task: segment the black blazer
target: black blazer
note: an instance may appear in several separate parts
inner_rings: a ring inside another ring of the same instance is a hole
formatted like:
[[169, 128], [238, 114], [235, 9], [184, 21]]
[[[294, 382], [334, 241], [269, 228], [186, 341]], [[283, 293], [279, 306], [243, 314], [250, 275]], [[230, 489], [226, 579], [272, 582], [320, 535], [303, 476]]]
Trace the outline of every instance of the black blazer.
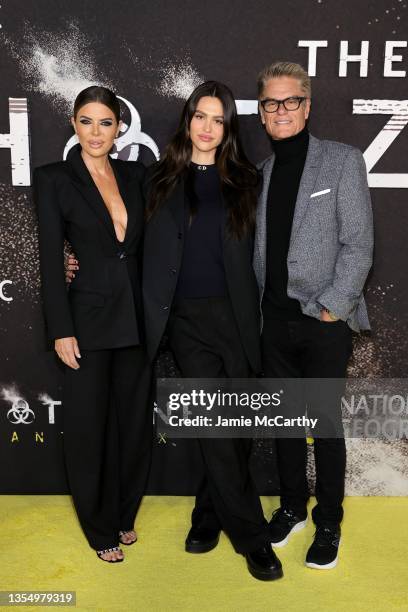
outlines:
[[[181, 264], [184, 242], [184, 216], [185, 196], [184, 183], [182, 180], [169, 197], [155, 213], [145, 226], [143, 265], [143, 295], [147, 348], [150, 359], [154, 359], [166, 327], [174, 296]], [[242, 342], [250, 364], [255, 374], [261, 371], [260, 344], [260, 322], [259, 291], [252, 265], [254, 243], [252, 234], [240, 240], [230, 237], [225, 230], [223, 245], [224, 264], [228, 290]]]
[[[110, 159], [128, 216], [127, 228], [124, 243], [118, 242], [110, 215], [96, 186], [81, 157], [81, 149], [79, 144], [70, 151], [67, 161], [44, 166], [34, 170], [34, 196], [38, 211], [39, 227], [40, 260], [43, 300], [49, 339], [77, 336], [80, 348], [91, 350], [123, 347], [140, 343], [142, 330], [142, 302], [138, 256], [143, 232], [144, 206], [142, 186], [145, 169], [141, 163]], [[68, 291], [65, 283], [63, 250], [65, 239], [69, 241], [80, 263], [80, 268]]]

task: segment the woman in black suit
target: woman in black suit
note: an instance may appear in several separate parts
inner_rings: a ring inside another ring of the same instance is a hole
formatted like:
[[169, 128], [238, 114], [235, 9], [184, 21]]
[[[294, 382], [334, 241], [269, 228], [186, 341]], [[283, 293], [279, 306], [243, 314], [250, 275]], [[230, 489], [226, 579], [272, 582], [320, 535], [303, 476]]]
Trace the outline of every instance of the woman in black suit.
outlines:
[[[147, 346], [151, 359], [155, 358], [162, 336], [167, 328], [170, 346], [183, 376], [194, 378], [236, 377], [241, 378], [252, 376], [260, 371], [260, 330], [258, 289], [252, 266], [254, 224], [257, 194], [257, 171], [246, 159], [239, 142], [237, 112], [232, 92], [222, 83], [209, 81], [197, 87], [186, 102], [177, 132], [169, 144], [162, 159], [151, 171], [147, 186], [148, 197], [143, 266], [143, 290]], [[249, 571], [257, 578], [271, 580], [282, 576], [281, 564], [271, 549], [268, 527], [248, 466], [251, 440], [203, 438], [199, 440], [206, 476], [198, 490], [191, 527], [185, 543], [187, 553], [205, 553], [217, 545], [221, 528], [228, 534], [237, 552], [246, 555]]]
[[[141, 189], [145, 168], [139, 163], [111, 159], [108, 154], [120, 129], [120, 107], [117, 97], [107, 88], [92, 86], [81, 92], [75, 102], [72, 123], [79, 140], [65, 161], [37, 168], [34, 174], [34, 196], [38, 209], [41, 271], [44, 307], [49, 337], [65, 367], [63, 398], [64, 412], [64, 447], [68, 479], [78, 517], [90, 545], [103, 561], [118, 562], [125, 558], [117, 543], [129, 545], [136, 541], [134, 521], [144, 490], [150, 460], [152, 415], [149, 411], [150, 369], [143, 345], [144, 339], [138, 255], [143, 229], [144, 204]], [[82, 263], [67, 292], [65, 283], [63, 250], [66, 238]]]

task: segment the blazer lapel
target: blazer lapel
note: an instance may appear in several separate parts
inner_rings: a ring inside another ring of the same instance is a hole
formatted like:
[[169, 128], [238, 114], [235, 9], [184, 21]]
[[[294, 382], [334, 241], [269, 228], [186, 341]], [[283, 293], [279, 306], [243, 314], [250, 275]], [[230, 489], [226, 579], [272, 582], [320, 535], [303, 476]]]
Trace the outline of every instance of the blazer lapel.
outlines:
[[179, 231], [183, 231], [184, 227], [185, 194], [184, 181], [179, 181], [164, 206], [171, 214], [171, 216]]
[[273, 153], [262, 165], [263, 181], [262, 190], [258, 200], [256, 219], [256, 229], [254, 251], [254, 269], [259, 285], [262, 286], [265, 275], [266, 253], [266, 243], [267, 239], [266, 232], [266, 216], [268, 196], [270, 181], [275, 159], [275, 155]]
[[87, 203], [96, 215], [105, 226], [112, 238], [116, 240], [116, 236], [112, 220], [105, 204], [84, 162], [80, 153], [81, 147], [78, 145], [70, 151], [66, 161], [70, 164], [72, 172], [73, 181], [81, 194]]
[[300, 183], [296, 202], [292, 228], [291, 235], [291, 244], [298, 232], [307, 209], [310, 202], [310, 197], [313, 192], [316, 181], [321, 165], [322, 147], [320, 141], [311, 135], [309, 135], [309, 144], [305, 164]]
[[137, 202], [140, 201], [141, 195], [141, 186], [137, 178], [128, 180], [121, 172], [121, 167], [114, 158], [110, 158], [110, 162], [115, 176], [119, 191], [127, 211], [127, 226], [124, 241], [128, 241], [130, 240], [135, 229], [140, 222], [142, 226], [143, 222], [142, 216], [145, 208], [141, 205], [137, 207]]

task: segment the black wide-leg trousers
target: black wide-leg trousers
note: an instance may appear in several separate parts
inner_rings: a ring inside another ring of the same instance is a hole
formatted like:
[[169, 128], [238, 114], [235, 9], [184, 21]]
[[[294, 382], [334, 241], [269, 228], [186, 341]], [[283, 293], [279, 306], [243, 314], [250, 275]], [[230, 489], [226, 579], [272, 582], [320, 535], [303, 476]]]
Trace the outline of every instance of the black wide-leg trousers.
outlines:
[[131, 530], [144, 492], [150, 464], [152, 441], [151, 371], [145, 351], [141, 346], [133, 346], [119, 349], [91, 351], [81, 350], [80, 370], [65, 368], [63, 403], [63, 432], [65, 460], [69, 485], [80, 523], [91, 547], [98, 551], [118, 545], [118, 530]]
[[[321, 379], [325, 378], [342, 379], [346, 377], [347, 364], [352, 352], [352, 333], [344, 321], [324, 322], [312, 318], [295, 321], [283, 321], [271, 319], [265, 316], [261, 341], [264, 376], [270, 378], [298, 378]], [[316, 482], [315, 491], [317, 503], [312, 512], [313, 519], [316, 524], [329, 523], [340, 523], [342, 519], [346, 462], [346, 450], [344, 436], [334, 437], [314, 437], [314, 449], [316, 472]], [[277, 459], [280, 484], [281, 506], [295, 511], [301, 515], [305, 513], [309, 494], [306, 472], [307, 462], [307, 445], [305, 436], [297, 438], [276, 438]], [[341, 422], [340, 398], [342, 393], [342, 389], [334, 395], [331, 405], [327, 406], [328, 418], [333, 422]], [[304, 407], [299, 407], [298, 414], [304, 414]], [[321, 410], [319, 418], [324, 418], [324, 414]], [[338, 423], [334, 429], [339, 430]]]
[[[198, 442], [204, 462], [205, 477], [198, 489], [195, 507], [192, 514], [193, 526], [224, 530], [229, 537], [236, 551], [242, 553], [254, 551], [270, 542], [267, 523], [264, 517], [259, 497], [249, 470], [248, 464], [252, 441], [248, 439], [200, 438]], [[182, 299], [173, 307], [168, 328], [170, 346], [183, 376], [189, 378], [246, 378], [251, 376], [250, 367], [242, 345], [229, 298], [208, 298]]]

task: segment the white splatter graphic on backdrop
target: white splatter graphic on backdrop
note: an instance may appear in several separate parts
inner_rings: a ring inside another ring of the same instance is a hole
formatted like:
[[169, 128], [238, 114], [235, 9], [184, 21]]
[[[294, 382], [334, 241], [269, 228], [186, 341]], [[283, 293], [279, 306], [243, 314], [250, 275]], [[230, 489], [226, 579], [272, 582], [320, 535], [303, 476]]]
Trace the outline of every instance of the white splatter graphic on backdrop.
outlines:
[[[95, 59], [90, 49], [92, 41], [82, 32], [77, 24], [71, 22], [63, 33], [38, 31], [31, 26], [26, 25], [26, 32], [23, 36], [23, 43], [17, 44], [6, 37], [2, 41], [19, 65], [27, 90], [38, 91], [51, 98], [55, 106], [64, 112], [71, 110], [74, 99], [81, 90], [92, 84], [100, 84], [115, 90], [114, 84], [100, 72]], [[146, 67], [150, 72], [159, 73], [161, 79], [158, 85], [154, 87], [155, 91], [164, 97], [171, 98], [187, 99], [195, 87], [205, 80], [192, 65], [189, 56], [179, 60], [167, 60], [157, 69], [150, 66], [148, 61]], [[140, 65], [141, 61], [127, 46], [126, 50], [132, 63]]]
[[351, 495], [408, 496], [408, 446], [406, 440], [387, 442], [383, 440], [367, 440], [347, 439], [348, 467], [346, 478], [346, 494]]
[[10, 386], [6, 386], [1, 388], [1, 398], [6, 401], [13, 404], [14, 403], [19, 400], [23, 399], [22, 395], [21, 395], [16, 387], [17, 386], [12, 385]]
[[[408, 445], [406, 440], [399, 440], [387, 441], [380, 439], [355, 439], [347, 438], [346, 442], [347, 454], [347, 464], [345, 488], [347, 496], [360, 496], [364, 495], [385, 496], [408, 496]], [[315, 478], [315, 465], [313, 449], [313, 445], [308, 445], [308, 463], [307, 472], [310, 492], [314, 492]]]
[[186, 100], [198, 85], [205, 80], [186, 59], [180, 62], [175, 64], [169, 63], [163, 67], [161, 69], [162, 78], [157, 90], [159, 94], [167, 98], [174, 97]]
[[83, 89], [93, 84], [105, 85], [113, 90], [112, 85], [106, 77], [100, 73], [95, 60], [89, 49], [91, 41], [81, 31], [75, 23], [70, 23], [66, 32], [62, 33], [37, 32], [32, 28], [23, 37], [24, 43], [18, 46], [10, 40], [4, 40], [14, 58], [18, 61], [26, 87], [32, 91], [38, 91], [52, 98], [54, 105], [62, 112], [71, 111], [73, 102], [77, 94]]
[[38, 400], [44, 405], [46, 405], [54, 403], [54, 400], [46, 393], [40, 393], [38, 396]]

